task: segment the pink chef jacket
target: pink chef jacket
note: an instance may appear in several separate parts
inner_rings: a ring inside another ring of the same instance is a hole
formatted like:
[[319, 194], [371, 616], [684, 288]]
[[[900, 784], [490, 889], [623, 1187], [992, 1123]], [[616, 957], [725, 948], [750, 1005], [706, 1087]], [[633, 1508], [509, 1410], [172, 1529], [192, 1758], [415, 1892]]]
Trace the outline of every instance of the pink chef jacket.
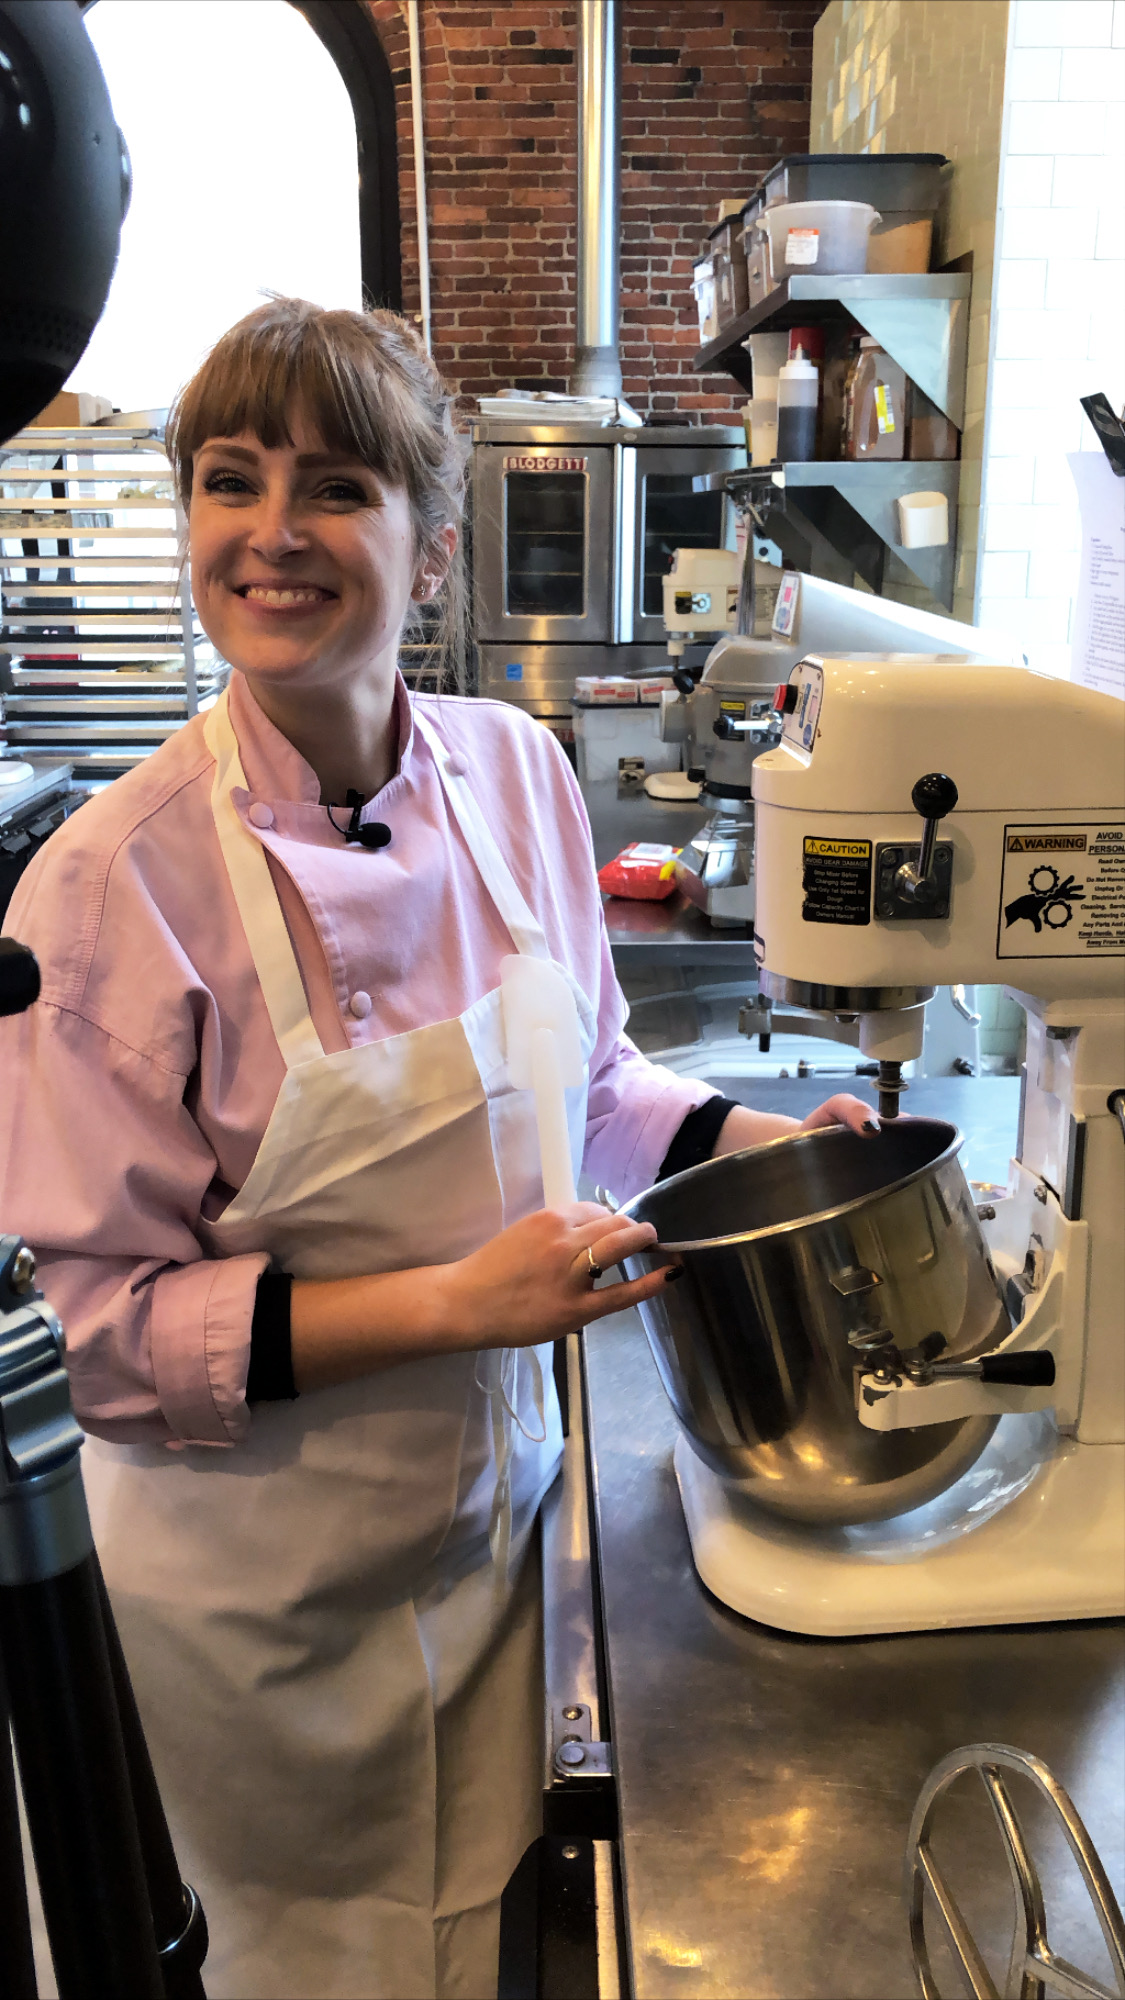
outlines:
[[[64, 1321], [75, 1409], [87, 1429], [108, 1439], [234, 1444], [251, 1421], [244, 1395], [255, 1290], [266, 1256], [207, 1257], [196, 1233], [200, 1215], [214, 1219], [248, 1175], [284, 1073], [222, 859], [209, 805], [214, 766], [196, 718], [139, 767], [92, 800], [52, 837], [20, 882], [3, 926], [38, 955], [43, 997], [26, 1015], [0, 1021], [0, 1223], [33, 1245], [46, 1297]], [[314, 772], [260, 710], [236, 671], [229, 704], [250, 792], [234, 794], [240, 817], [266, 850], [319, 1035], [328, 1053], [457, 1016], [498, 983], [499, 960], [513, 948], [452, 817], [430, 755], [412, 729], [410, 697], [398, 681], [399, 770], [363, 813], [392, 827], [389, 848], [348, 847], [328, 821]], [[547, 731], [504, 703], [422, 696], [439, 737], [465, 765], [474, 793], [556, 958], [571, 970], [597, 1012], [600, 1035], [591, 1062], [585, 1166], [622, 1199], [650, 1184], [683, 1117], [713, 1093], [646, 1061], [623, 1033], [626, 1009], [611, 965], [583, 803], [564, 755]]]

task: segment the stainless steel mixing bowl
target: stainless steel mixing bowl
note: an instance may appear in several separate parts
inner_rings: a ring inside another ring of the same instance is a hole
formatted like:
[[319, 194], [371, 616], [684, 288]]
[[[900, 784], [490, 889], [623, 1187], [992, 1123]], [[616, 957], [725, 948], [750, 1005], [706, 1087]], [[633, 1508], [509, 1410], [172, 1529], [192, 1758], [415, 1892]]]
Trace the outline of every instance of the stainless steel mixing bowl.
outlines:
[[923, 1504], [950, 1486], [982, 1452], [996, 1421], [982, 1416], [884, 1434], [866, 1429], [856, 1414], [854, 1376], [866, 1343], [882, 1329], [907, 1354], [935, 1333], [944, 1337], [943, 1359], [973, 1359], [1006, 1337], [1009, 1322], [961, 1164], [961, 1134], [943, 1121], [905, 1117], [866, 1137], [839, 1126], [799, 1134], [704, 1164], [663, 1182], [627, 1204], [622, 1212], [655, 1225], [659, 1243], [624, 1263], [631, 1279], [671, 1261], [683, 1265], [683, 1276], [639, 1308], [653, 1355], [678, 1420], [700, 1459], [773, 1513], [811, 1523], [842, 1524], [882, 1519]]

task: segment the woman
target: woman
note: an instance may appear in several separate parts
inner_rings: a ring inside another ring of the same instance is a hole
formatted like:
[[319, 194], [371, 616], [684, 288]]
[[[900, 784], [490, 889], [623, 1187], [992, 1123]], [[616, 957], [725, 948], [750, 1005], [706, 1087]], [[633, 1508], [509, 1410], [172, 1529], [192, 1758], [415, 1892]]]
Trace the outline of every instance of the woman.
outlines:
[[[653, 1234], [590, 1203], [544, 1213], [530, 1102], [506, 1074], [499, 962], [514, 951], [553, 958], [576, 994], [588, 1082], [568, 1095], [575, 1157], [623, 1197], [690, 1159], [759, 1142], [794, 1123], [744, 1110], [645, 1062], [624, 1036], [580, 798], [551, 735], [503, 705], [407, 696], [395, 659], [408, 608], [439, 593], [455, 560], [464, 465], [446, 394], [411, 330], [390, 314], [355, 315], [279, 299], [225, 335], [179, 401], [168, 442], [189, 524], [193, 585], [202, 625], [234, 670], [227, 696], [62, 828], [21, 883], [9, 924], [41, 958], [43, 999], [5, 1031], [9, 1098], [2, 1213], [37, 1249], [45, 1292], [64, 1320], [97, 1538], [185, 1875], [201, 1892], [212, 1935], [207, 1990], [221, 1996], [481, 1995], [495, 1991], [499, 1891], [537, 1826], [542, 1724], [534, 1518], [561, 1451], [548, 1343], [590, 1320], [655, 1293], [665, 1273], [591, 1292], [593, 1278]], [[808, 1122], [867, 1119], [857, 1099], [834, 1099]]]

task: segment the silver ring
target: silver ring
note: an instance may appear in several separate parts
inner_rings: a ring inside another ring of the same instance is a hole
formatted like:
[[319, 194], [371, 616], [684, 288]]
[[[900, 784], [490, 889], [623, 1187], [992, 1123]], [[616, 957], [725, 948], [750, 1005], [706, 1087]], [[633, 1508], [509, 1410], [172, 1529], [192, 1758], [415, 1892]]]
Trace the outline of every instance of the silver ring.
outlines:
[[586, 1257], [591, 1283], [594, 1283], [604, 1275], [603, 1268], [594, 1260], [592, 1246], [587, 1246]]

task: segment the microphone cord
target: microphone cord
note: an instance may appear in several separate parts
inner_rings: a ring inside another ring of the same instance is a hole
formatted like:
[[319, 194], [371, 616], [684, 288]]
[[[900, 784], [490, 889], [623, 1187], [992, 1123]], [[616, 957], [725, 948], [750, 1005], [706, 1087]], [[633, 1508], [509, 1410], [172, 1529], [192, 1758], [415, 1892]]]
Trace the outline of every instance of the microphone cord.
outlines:
[[346, 828], [341, 828], [334, 817], [332, 803], [325, 806], [330, 823], [337, 832], [341, 834], [347, 844], [359, 844], [369, 851], [374, 851], [385, 847], [391, 843], [392, 835], [390, 827], [381, 822], [372, 822], [366, 825], [359, 824], [364, 801], [361, 793], [350, 788], [345, 795], [345, 809], [350, 810], [351, 817]]

